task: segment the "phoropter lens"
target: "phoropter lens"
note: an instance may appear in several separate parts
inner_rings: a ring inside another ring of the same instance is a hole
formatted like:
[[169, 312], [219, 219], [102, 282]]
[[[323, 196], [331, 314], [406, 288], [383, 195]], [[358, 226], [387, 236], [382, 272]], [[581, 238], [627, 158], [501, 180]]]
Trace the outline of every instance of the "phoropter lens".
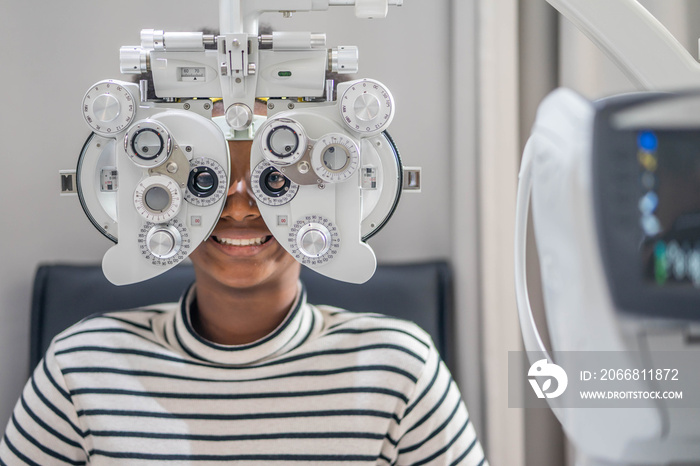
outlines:
[[219, 184], [218, 177], [214, 171], [214, 170], [206, 166], [200, 166], [192, 169], [189, 176], [188, 183], [188, 190], [197, 197], [202, 198], [211, 196], [217, 189]]
[[151, 160], [158, 156], [162, 151], [165, 145], [162, 137], [157, 131], [151, 128], [145, 128], [138, 131], [133, 135], [132, 142], [132, 148], [134, 153], [140, 158], [147, 160]]
[[287, 180], [279, 171], [275, 171], [268, 174], [265, 179], [265, 183], [268, 188], [269, 189], [274, 192], [278, 192], [282, 190], [286, 184]]
[[167, 189], [162, 186], [154, 185], [147, 190], [144, 194], [144, 202], [148, 209], [154, 212], [163, 212], [170, 206], [171, 202], [170, 194]]
[[299, 143], [299, 137], [293, 129], [287, 126], [280, 126], [273, 129], [269, 134], [267, 142], [270, 150], [276, 156], [284, 158], [292, 155], [297, 150]]
[[213, 187], [214, 183], [214, 178], [211, 173], [206, 172], [202, 172], [195, 176], [195, 188], [201, 192], [205, 192], [209, 190]]
[[347, 153], [342, 147], [338, 146], [331, 145], [323, 152], [322, 157], [323, 163], [328, 170], [335, 172], [339, 171], [345, 168], [348, 162], [349, 158]]
[[260, 184], [261, 188], [268, 196], [275, 197], [279, 197], [285, 194], [290, 188], [291, 183], [290, 180], [274, 167], [271, 166], [264, 170], [260, 177]]

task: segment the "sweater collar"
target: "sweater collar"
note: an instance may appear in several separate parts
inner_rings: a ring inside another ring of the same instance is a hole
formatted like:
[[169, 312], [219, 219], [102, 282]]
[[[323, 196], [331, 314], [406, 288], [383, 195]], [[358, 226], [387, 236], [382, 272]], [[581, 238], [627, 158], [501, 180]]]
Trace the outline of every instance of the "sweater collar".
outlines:
[[179, 310], [176, 314], [174, 329], [178, 346], [191, 357], [218, 364], [236, 366], [251, 365], [262, 362], [289, 351], [298, 346], [309, 336], [314, 326], [314, 320], [313, 313], [306, 301], [306, 293], [303, 285], [299, 282], [297, 297], [286, 317], [280, 325], [268, 335], [254, 342], [243, 345], [224, 345], [211, 342], [198, 335], [191, 324], [191, 306], [196, 297], [196, 284], [191, 285], [180, 300]]

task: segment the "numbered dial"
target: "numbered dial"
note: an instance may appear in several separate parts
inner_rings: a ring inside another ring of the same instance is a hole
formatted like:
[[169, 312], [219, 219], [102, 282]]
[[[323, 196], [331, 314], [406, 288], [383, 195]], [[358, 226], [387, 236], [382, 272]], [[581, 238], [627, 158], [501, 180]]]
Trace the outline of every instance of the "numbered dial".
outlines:
[[134, 205], [139, 214], [146, 220], [155, 223], [166, 223], [176, 216], [180, 209], [182, 202], [182, 196], [181, 191], [176, 181], [164, 175], [155, 175], [145, 179], [138, 184], [134, 194]]
[[213, 159], [201, 157], [190, 161], [190, 172], [188, 180], [188, 188], [185, 194], [185, 200], [193, 205], [205, 207], [215, 204], [226, 194], [228, 186], [227, 178], [225, 170]]
[[294, 164], [302, 157], [306, 150], [307, 142], [307, 138], [300, 124], [293, 120], [285, 118], [280, 118], [271, 121], [264, 127], [261, 139], [262, 150], [265, 158], [275, 164], [284, 166]]
[[88, 90], [83, 99], [83, 114], [86, 121], [93, 131], [100, 135], [105, 136], [118, 133], [126, 129], [133, 120], [136, 110], [134, 98], [124, 86], [110, 80], [97, 83]]
[[146, 237], [146, 246], [149, 252], [155, 257], [161, 259], [167, 259], [176, 255], [180, 249], [181, 243], [181, 236], [179, 231], [171, 225], [165, 226], [155, 226], [150, 229]]
[[164, 225], [156, 225], [151, 222], [146, 222], [141, 229], [138, 236], [139, 248], [144, 259], [150, 261], [152, 265], [159, 266], [171, 266], [180, 262], [186, 258], [190, 250], [191, 245], [189, 234], [185, 226], [177, 219], [174, 220]]
[[142, 120], [133, 125], [125, 135], [124, 144], [126, 152], [130, 158], [137, 166], [145, 168], [151, 168], [156, 167], [164, 163], [168, 158], [172, 151], [172, 140], [169, 132], [163, 125], [154, 120]]
[[384, 85], [375, 80], [365, 79], [353, 84], [344, 92], [340, 100], [340, 110], [342, 119], [351, 130], [359, 133], [376, 134], [386, 129], [394, 117], [394, 103], [392, 95]]
[[289, 235], [290, 251], [295, 258], [304, 265], [311, 266], [317, 266], [325, 264], [334, 258], [338, 253], [340, 246], [340, 238], [337, 227], [329, 220], [321, 216], [311, 215], [297, 221], [290, 230]]
[[286, 204], [292, 200], [296, 195], [300, 186], [287, 178], [268, 161], [263, 160], [255, 168], [251, 176], [252, 189], [256, 199], [266, 205], [273, 206], [277, 206]]
[[359, 152], [358, 147], [352, 139], [340, 133], [330, 133], [319, 139], [314, 146], [311, 156], [311, 164], [316, 174], [322, 179], [327, 182], [341, 182], [346, 180], [355, 173], [359, 165]]

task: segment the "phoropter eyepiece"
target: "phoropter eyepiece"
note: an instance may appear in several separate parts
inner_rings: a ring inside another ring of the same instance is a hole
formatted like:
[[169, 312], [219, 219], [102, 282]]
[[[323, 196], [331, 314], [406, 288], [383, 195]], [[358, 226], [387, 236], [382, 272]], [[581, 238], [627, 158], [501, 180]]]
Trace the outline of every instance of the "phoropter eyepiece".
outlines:
[[216, 173], [212, 168], [205, 166], [199, 166], [192, 169], [190, 172], [188, 180], [188, 188], [191, 193], [200, 198], [211, 196], [217, 189], [219, 185], [218, 177]]

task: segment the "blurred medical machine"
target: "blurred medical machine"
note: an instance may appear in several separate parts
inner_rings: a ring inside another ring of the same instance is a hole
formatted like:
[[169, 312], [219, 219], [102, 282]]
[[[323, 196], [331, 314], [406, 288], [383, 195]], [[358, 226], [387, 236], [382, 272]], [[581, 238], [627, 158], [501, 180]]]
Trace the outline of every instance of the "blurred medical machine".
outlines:
[[[661, 351], [676, 351], [688, 358], [700, 359], [698, 332], [700, 301], [700, 65], [650, 13], [634, 0], [547, 0], [597, 44], [642, 91], [591, 102], [572, 91], [558, 88], [542, 102], [523, 155], [517, 199], [515, 253], [516, 296], [524, 342], [531, 363], [545, 359], [556, 364], [558, 352], [616, 352], [627, 367], [654, 367]], [[563, 405], [562, 398], [546, 399], [578, 453], [576, 465], [700, 464], [700, 409], [672, 409], [666, 400], [651, 400], [636, 408], [577, 408]], [[541, 270], [546, 316], [553, 354], [546, 348], [534, 319], [527, 292], [525, 257], [528, 210], [530, 202]], [[700, 391], [699, 374], [685, 374], [684, 384]], [[654, 390], [654, 380], [637, 380], [638, 390]]]
[[[76, 191], [84, 211], [98, 231], [115, 243], [104, 255], [102, 269], [110, 282], [120, 285], [143, 281], [158, 275], [182, 262], [201, 242], [209, 238], [221, 214], [228, 195], [230, 171], [228, 140], [252, 140], [250, 188], [265, 222], [275, 239], [301, 263], [322, 274], [345, 282], [365, 283], [377, 268], [375, 254], [366, 241], [384, 226], [395, 210], [402, 191], [420, 192], [420, 168], [403, 168], [396, 145], [386, 131], [395, 116], [395, 101], [387, 86], [371, 78], [338, 83], [326, 78], [328, 72], [338, 75], [358, 72], [358, 49], [352, 45], [327, 48], [325, 33], [285, 32], [259, 33], [258, 22], [261, 14], [277, 12], [287, 17], [298, 12], [326, 10], [332, 6], [353, 7], [358, 18], [384, 18], [390, 5], [400, 6], [403, 0], [219, 0], [220, 30], [215, 36], [199, 32], [168, 32], [153, 29], [141, 30], [140, 45], [120, 47], [121, 73], [136, 75], [151, 74], [156, 99], [149, 99], [148, 80], [136, 82], [108, 79], [92, 84], [83, 97], [81, 111], [91, 132], [80, 153], [77, 169], [61, 171], [62, 192]], [[212, 116], [216, 100], [223, 101], [221, 116]], [[266, 117], [255, 113], [256, 103], [267, 106]]]

